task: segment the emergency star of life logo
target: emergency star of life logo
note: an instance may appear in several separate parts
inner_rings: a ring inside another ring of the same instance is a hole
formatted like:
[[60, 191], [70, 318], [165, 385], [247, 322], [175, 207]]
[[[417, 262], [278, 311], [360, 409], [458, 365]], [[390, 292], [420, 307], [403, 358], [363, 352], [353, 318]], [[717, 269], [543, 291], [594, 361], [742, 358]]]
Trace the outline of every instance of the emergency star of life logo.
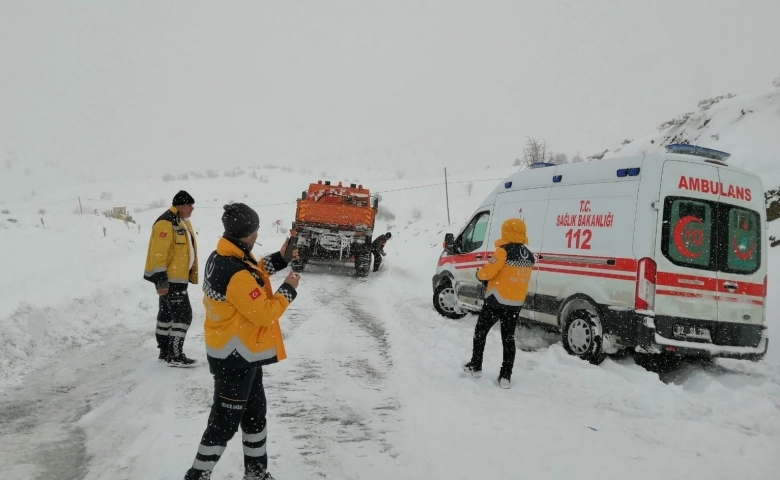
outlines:
[[255, 289], [249, 293], [250, 298], [253, 300], [255, 300], [259, 297], [261, 293], [259, 288], [257, 288]]

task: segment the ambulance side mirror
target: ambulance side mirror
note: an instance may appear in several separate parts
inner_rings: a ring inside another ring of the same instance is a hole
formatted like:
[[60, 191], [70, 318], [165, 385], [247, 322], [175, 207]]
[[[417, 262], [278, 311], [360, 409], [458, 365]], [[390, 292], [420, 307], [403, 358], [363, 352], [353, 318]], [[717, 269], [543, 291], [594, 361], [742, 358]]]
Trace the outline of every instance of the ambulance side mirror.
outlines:
[[446, 233], [448, 234], [445, 234], [444, 244], [444, 248], [446, 252], [452, 254], [456, 253], [455, 239], [454, 234], [450, 233]]

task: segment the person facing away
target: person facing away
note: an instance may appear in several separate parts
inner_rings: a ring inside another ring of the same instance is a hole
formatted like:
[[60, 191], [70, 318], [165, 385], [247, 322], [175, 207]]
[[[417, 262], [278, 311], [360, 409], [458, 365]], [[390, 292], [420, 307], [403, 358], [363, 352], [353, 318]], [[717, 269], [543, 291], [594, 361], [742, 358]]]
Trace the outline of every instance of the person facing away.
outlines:
[[144, 275], [145, 279], [153, 283], [159, 298], [156, 333], [159, 352], [158, 359], [167, 362], [169, 366], [178, 367], [190, 366], [197, 361], [186, 357], [183, 351], [183, 344], [192, 320], [192, 309], [187, 290], [189, 283], [198, 284], [197, 243], [195, 233], [190, 221], [195, 201], [190, 194], [182, 190], [173, 197], [172, 206], [156, 220], [151, 230]]
[[382, 262], [382, 257], [387, 255], [384, 249], [387, 242], [393, 235], [389, 232], [386, 233], [378, 237], [372, 242], [371, 249], [374, 261], [374, 266], [373, 271], [377, 272]]
[[526, 247], [528, 241], [525, 224], [521, 219], [511, 218], [503, 222], [501, 238], [495, 242], [496, 250], [485, 265], [477, 271], [477, 277], [480, 281], [487, 282], [483, 307], [475, 327], [471, 360], [464, 367], [464, 371], [477, 377], [481, 375], [483, 356], [488, 332], [496, 322], [500, 322], [503, 351], [503, 360], [497, 381], [502, 388], [511, 388], [511, 378], [516, 351], [514, 339], [514, 331], [527, 294], [528, 284], [535, 261], [533, 253]]
[[[286, 354], [279, 319], [297, 295], [299, 276], [291, 271], [274, 294], [269, 276], [287, 267], [284, 257], [290, 239], [285, 241], [280, 251], [257, 260], [251, 252], [258, 235], [259, 221], [257, 213], [246, 205], [238, 203], [225, 206], [222, 218], [225, 233], [218, 241], [216, 249], [207, 260], [203, 287], [206, 316], [204, 325], [207, 358], [214, 381], [213, 405], [192, 466], [185, 475], [184, 480], [207, 480], [230, 440], [241, 426], [246, 480], [273, 480], [268, 470], [266, 414], [266, 400], [263, 383], [263, 366], [285, 360]], [[297, 250], [293, 250], [291, 258], [297, 258]]]

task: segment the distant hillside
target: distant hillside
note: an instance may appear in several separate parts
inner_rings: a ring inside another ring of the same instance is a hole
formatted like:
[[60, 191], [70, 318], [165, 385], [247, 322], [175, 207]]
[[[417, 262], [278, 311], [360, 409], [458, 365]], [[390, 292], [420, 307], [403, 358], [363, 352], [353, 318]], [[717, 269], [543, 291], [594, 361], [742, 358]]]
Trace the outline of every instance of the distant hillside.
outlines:
[[769, 221], [780, 219], [780, 79], [774, 81], [774, 89], [751, 96], [737, 96], [728, 94], [700, 101], [696, 110], [686, 112], [659, 125], [655, 133], [635, 140], [627, 140], [619, 147], [602, 152], [589, 158], [596, 159], [635, 154], [663, 152], [666, 145], [676, 143], [694, 144], [731, 153], [728, 163], [761, 174], [767, 199]]

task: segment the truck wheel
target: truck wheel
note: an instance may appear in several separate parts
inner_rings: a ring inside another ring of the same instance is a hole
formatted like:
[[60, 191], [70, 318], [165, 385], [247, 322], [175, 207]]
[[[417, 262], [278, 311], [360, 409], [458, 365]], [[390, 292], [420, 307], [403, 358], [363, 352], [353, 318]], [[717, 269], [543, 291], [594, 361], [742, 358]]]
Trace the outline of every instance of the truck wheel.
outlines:
[[447, 282], [442, 283], [434, 289], [433, 298], [434, 307], [439, 314], [447, 318], [458, 319], [465, 317], [466, 313], [458, 313], [455, 309], [455, 305], [457, 301], [457, 297], [453, 286]]
[[368, 276], [370, 270], [371, 262], [371, 256], [370, 252], [368, 253], [362, 253], [356, 254], [355, 261], [356, 275], [360, 277], [364, 277]]
[[593, 315], [586, 310], [582, 309], [573, 311], [567, 318], [561, 331], [562, 341], [565, 350], [571, 355], [576, 356], [593, 364], [597, 365], [603, 362], [607, 356], [602, 347], [602, 339], [600, 329], [594, 320]]

